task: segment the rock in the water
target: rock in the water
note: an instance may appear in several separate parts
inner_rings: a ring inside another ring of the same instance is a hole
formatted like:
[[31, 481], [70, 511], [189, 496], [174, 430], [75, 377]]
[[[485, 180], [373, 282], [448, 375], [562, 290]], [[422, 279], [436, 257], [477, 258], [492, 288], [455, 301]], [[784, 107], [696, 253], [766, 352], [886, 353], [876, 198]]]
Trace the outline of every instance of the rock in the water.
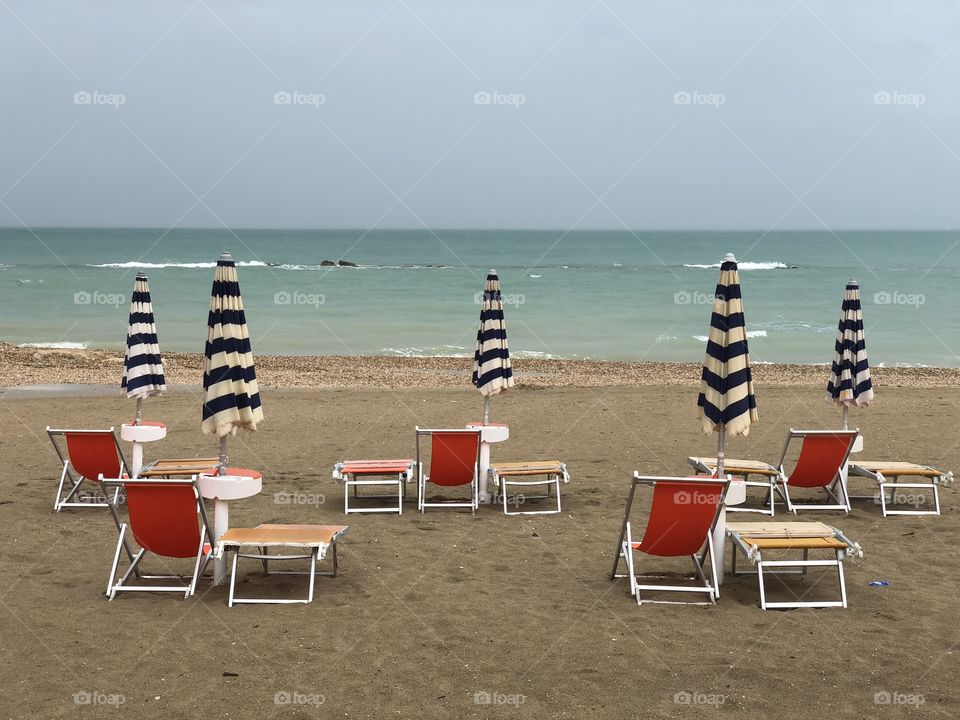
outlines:
[[343, 260], [339, 260], [338, 265], [342, 267], [358, 267], [358, 264], [354, 262]]
[[320, 263], [321, 267], [327, 267], [334, 266], [337, 264], [333, 261], [329, 260], [324, 260]]

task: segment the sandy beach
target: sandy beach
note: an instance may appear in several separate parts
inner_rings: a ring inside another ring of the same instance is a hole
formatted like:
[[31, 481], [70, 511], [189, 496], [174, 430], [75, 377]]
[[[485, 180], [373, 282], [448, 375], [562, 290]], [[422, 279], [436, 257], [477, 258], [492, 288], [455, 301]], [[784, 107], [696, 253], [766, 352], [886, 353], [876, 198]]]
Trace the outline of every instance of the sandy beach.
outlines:
[[[2, 593], [5, 658], [0, 686], [4, 717], [84, 717], [115, 709], [134, 717], [434, 717], [678, 717], [718, 712], [727, 717], [953, 717], [958, 706], [954, 571], [960, 532], [955, 489], [942, 491], [943, 516], [882, 518], [878, 505], [861, 499], [850, 515], [807, 513], [837, 525], [864, 547], [865, 558], [846, 563], [849, 609], [761, 612], [753, 578], [728, 579], [717, 607], [635, 606], [624, 583], [608, 580], [630, 473], [684, 474], [687, 455], [711, 453], [714, 440], [700, 434], [695, 417], [696, 368], [684, 365], [517, 362], [521, 386], [493, 401], [494, 420], [510, 424], [511, 440], [494, 450], [494, 460], [561, 459], [572, 471], [560, 516], [508, 517], [485, 505], [476, 515], [442, 510], [425, 515], [342, 515], [342, 491], [329, 472], [342, 458], [413, 455], [413, 426], [460, 426], [479, 417], [480, 399], [466, 381], [467, 360], [259, 357], [266, 419], [257, 433], [241, 433], [231, 445], [232, 462], [263, 471], [264, 492], [230, 508], [234, 527], [270, 521], [349, 524], [338, 578], [319, 578], [313, 605], [226, 608], [226, 589], [203, 583], [195, 598], [129, 595], [108, 603], [103, 594], [117, 533], [105, 510], [51, 510], [58, 469], [44, 426], [103, 427], [131, 418], [134, 403], [117, 396], [73, 397], [47, 392], [11, 392], [2, 400], [6, 492], [0, 506], [9, 546], [2, 563], [9, 579]], [[915, 460], [954, 470], [960, 466], [956, 428], [960, 422], [956, 370], [877, 370], [877, 403], [852, 414], [871, 456]], [[839, 412], [821, 398], [824, 368], [759, 366], [757, 370], [761, 422], [748, 437], [731, 440], [730, 455], [775, 460], [788, 427], [836, 427]], [[0, 351], [3, 385], [116, 382], [119, 353], [35, 351], [4, 346]], [[147, 454], [184, 457], [215, 454], [215, 441], [199, 433], [199, 392], [189, 387], [146, 402], [146, 417], [168, 424], [169, 436]], [[302, 579], [262, 578], [252, 560], [242, 567], [242, 589], [283, 594], [304, 590]], [[165, 355], [170, 383], [197, 384], [198, 356]], [[830, 595], [834, 581], [816, 576], [777, 587], [782, 594]], [[635, 517], [643, 523], [649, 496], [642, 496]], [[74, 704], [77, 692], [93, 698], [90, 708]]]

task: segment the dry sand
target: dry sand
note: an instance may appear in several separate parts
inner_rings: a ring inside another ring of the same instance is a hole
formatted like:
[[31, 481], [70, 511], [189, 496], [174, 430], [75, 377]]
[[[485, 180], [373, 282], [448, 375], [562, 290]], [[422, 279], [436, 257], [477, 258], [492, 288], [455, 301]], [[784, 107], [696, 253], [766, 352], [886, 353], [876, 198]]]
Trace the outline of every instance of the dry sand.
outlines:
[[[363, 361], [305, 360], [325, 386], [341, 383], [432, 386], [445, 382], [435, 368], [445, 364], [459, 388], [401, 390], [341, 389], [264, 391], [265, 423], [231, 442], [232, 461], [264, 472], [263, 494], [231, 505], [232, 525], [248, 526], [267, 521], [349, 524], [352, 529], [342, 548], [340, 578], [318, 578], [316, 600], [308, 606], [226, 606], [226, 590], [203, 583], [194, 599], [133, 594], [108, 603], [102, 595], [117, 534], [105, 510], [51, 511], [58, 469], [43, 426], [109, 427], [130, 418], [134, 403], [121, 398], [9, 397], [1, 401], [4, 487], [0, 510], [7, 550], [2, 557], [0, 713], [4, 717], [83, 717], [107, 714], [152, 718], [235, 717], [447, 718], [488, 717], [574, 718], [716, 717], [956, 717], [960, 708], [956, 598], [960, 525], [955, 488], [942, 492], [943, 516], [882, 518], [876, 504], [859, 500], [850, 516], [813, 512], [803, 517], [833, 522], [862, 544], [866, 557], [846, 564], [849, 610], [760, 611], [755, 580], [729, 578], [717, 607], [635, 606], [624, 582], [608, 580], [630, 472], [684, 473], [686, 455], [711, 453], [713, 440], [698, 432], [693, 387], [668, 387], [672, 381], [646, 382], [649, 367], [628, 366], [630, 382], [608, 387], [553, 388], [541, 377], [493, 401], [494, 419], [511, 425], [511, 440], [493, 451], [495, 460], [563, 459], [572, 472], [560, 516], [506, 517], [490, 506], [478, 511], [343, 516], [341, 488], [329, 477], [333, 462], [348, 457], [412, 455], [415, 425], [458, 426], [477, 418], [481, 398], [463, 383], [461, 361], [409, 362]], [[930, 372], [909, 388], [878, 373], [876, 405], [853, 413], [871, 456], [914, 460], [960, 469], [960, 397], [954, 371]], [[758, 369], [761, 421], [748, 438], [732, 439], [730, 455], [775, 459], [787, 427], [835, 427], [839, 412], [821, 399], [822, 376], [813, 384], [774, 382], [765, 366]], [[146, 401], [147, 418], [167, 423], [170, 435], [149, 455], [188, 456], [214, 454], [215, 442], [199, 433], [199, 393], [190, 390]], [[25, 351], [3, 348], [4, 384], [56, 382], [65, 358], [82, 357], [88, 382], [119, 375], [100, 354], [39, 353], [51, 362], [44, 368], [10, 358]], [[302, 592], [303, 579], [260, 578], [253, 560], [242, 566], [242, 591]], [[833, 578], [816, 576], [779, 586], [780, 593], [832, 594]], [[167, 356], [172, 382], [197, 382], [193, 362]], [[97, 693], [95, 701], [125, 700], [121, 707], [75, 705], [74, 693]], [[270, 359], [259, 358], [265, 386], [287, 377]], [[518, 363], [518, 370], [569, 377], [549, 364]], [[423, 366], [420, 382], [394, 381], [398, 364], [408, 373]], [[923, 699], [923, 705], [876, 705], [876, 692], [899, 702]], [[476, 705], [475, 694], [485, 691], [508, 704]], [[642, 528], [649, 496], [644, 493], [634, 516]], [[295, 493], [304, 504], [274, 502]], [[684, 692], [707, 704], [690, 708]], [[654, 567], [688, 569], [666, 561]], [[890, 587], [868, 587], [883, 578]]]

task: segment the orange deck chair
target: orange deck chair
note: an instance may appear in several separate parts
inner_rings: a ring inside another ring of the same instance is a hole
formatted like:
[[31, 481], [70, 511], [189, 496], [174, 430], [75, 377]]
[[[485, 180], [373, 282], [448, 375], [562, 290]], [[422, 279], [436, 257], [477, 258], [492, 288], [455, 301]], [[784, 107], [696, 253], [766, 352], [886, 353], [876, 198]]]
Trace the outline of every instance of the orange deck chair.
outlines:
[[[194, 594], [198, 578], [213, 554], [209, 539], [213, 537], [203, 504], [196, 477], [189, 479], [100, 479], [105, 486], [120, 485], [126, 492], [129, 521], [120, 525], [120, 533], [107, 587], [107, 597], [112, 601], [118, 592], [182, 592], [185, 598]], [[147, 552], [168, 559], [195, 559], [194, 566], [188, 583], [185, 575], [147, 575], [137, 571]], [[121, 578], [117, 579], [122, 549], [125, 545], [128, 528], [140, 549]], [[182, 583], [177, 585], [132, 584], [130, 579], [136, 572], [140, 581], [178, 580]]]
[[[114, 429], [96, 430], [55, 429], [47, 427], [47, 431], [61, 464], [61, 474], [54, 505], [57, 512], [66, 507], [114, 507], [121, 488], [116, 487], [111, 499], [99, 484], [98, 479], [101, 475], [107, 478], [124, 478], [128, 473], [128, 467]], [[84, 495], [88, 487], [90, 494]]]
[[[416, 462], [418, 481], [418, 508], [422, 514], [427, 507], [455, 507], [470, 508], [473, 513], [479, 506], [478, 491], [478, 476], [480, 441], [480, 429], [424, 429], [417, 427], [416, 432], [416, 441], [417, 445]], [[470, 487], [470, 498], [427, 501], [426, 494], [426, 486], [428, 482], [436, 486], [448, 488]], [[431, 437], [429, 473], [425, 473], [421, 453], [421, 438]]]
[[[858, 435], [858, 430], [789, 430], [778, 465], [779, 475], [776, 481], [776, 487], [785, 501], [790, 512], [809, 509], [828, 510], [841, 510], [845, 513], [849, 512], [850, 505], [843, 473], [851, 450]], [[827, 503], [796, 503], [790, 497], [790, 488], [821, 489], [829, 496]], [[784, 470], [784, 462], [791, 442], [797, 439], [802, 440], [801, 450], [792, 472], [787, 476]]]
[[[634, 472], [618, 544], [611, 579], [626, 577], [630, 578], [630, 592], [639, 605], [645, 602], [677, 604], [709, 604], [702, 602], [652, 600], [640, 597], [642, 591], [693, 593], [707, 594], [710, 604], [715, 604], [719, 591], [717, 563], [723, 560], [715, 557], [712, 535], [729, 484], [729, 480], [710, 477], [685, 478], [644, 476]], [[696, 584], [643, 583], [639, 581], [665, 577], [661, 575], [637, 575], [635, 553], [642, 553], [652, 556], [672, 558], [686, 556], [693, 559]], [[630, 516], [636, 492], [639, 485], [653, 486], [653, 499], [645, 532], [640, 542], [633, 542]], [[706, 557], [709, 552], [710, 566], [706, 568]], [[625, 564], [625, 572], [621, 572], [621, 563]]]

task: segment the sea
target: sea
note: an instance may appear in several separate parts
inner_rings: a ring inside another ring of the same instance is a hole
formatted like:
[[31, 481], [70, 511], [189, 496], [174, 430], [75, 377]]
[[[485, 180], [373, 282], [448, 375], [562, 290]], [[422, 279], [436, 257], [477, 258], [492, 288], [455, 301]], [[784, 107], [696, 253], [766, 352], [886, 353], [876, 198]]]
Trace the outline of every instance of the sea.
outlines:
[[17, 345], [68, 348], [120, 348], [124, 346], [131, 291], [137, 271], [148, 273], [161, 350], [203, 352], [214, 264], [222, 251], [230, 252], [236, 261], [254, 354], [309, 355], [472, 356], [485, 277], [490, 268], [499, 272], [511, 355], [520, 358], [561, 358], [700, 362], [703, 358], [720, 261], [730, 251], [738, 259], [752, 362], [824, 364], [831, 361], [845, 284], [851, 277], [860, 281], [868, 356], [873, 366], [960, 366], [960, 232], [896, 231], [764, 231], [357, 230], [0, 228], [0, 340]]

